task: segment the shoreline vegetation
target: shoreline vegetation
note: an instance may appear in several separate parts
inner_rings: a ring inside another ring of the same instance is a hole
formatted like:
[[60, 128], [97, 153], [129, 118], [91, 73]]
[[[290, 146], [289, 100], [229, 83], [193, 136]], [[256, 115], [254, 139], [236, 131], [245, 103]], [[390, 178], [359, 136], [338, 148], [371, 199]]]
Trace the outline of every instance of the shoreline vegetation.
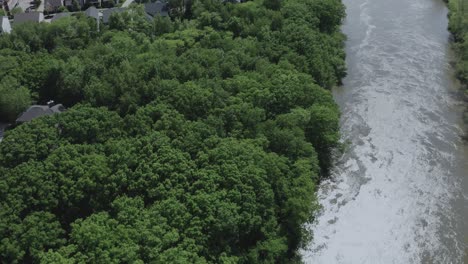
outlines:
[[455, 66], [456, 76], [460, 81], [462, 85], [464, 99], [467, 103], [467, 108], [464, 114], [464, 120], [467, 125], [468, 123], [468, 0], [448, 0], [449, 14], [449, 30], [453, 36], [454, 42], [453, 46], [456, 54], [456, 61]]
[[15, 26], [12, 33], [0, 36], [0, 118], [11, 122], [32, 103], [43, 104], [51, 99], [69, 108], [63, 113], [38, 118], [7, 131], [0, 145], [0, 263], [300, 263], [298, 249], [313, 238], [303, 225], [311, 220], [318, 207], [315, 193], [317, 184], [330, 168], [332, 150], [339, 145], [339, 110], [329, 90], [345, 76], [344, 36], [339, 30], [346, 11], [340, 0], [256, 0], [236, 4], [212, 0], [175, 1], [171, 2], [171, 18], [146, 19], [141, 4], [111, 16], [109, 24], [97, 32], [95, 20], [82, 16], [60, 18], [53, 23], [26, 23]]

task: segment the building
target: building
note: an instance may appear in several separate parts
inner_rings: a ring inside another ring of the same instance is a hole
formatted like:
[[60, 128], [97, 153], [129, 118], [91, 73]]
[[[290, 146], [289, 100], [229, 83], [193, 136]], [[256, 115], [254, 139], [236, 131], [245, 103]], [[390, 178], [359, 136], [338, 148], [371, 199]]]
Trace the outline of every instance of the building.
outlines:
[[65, 107], [61, 104], [54, 105], [54, 101], [50, 101], [47, 105], [34, 105], [30, 107], [23, 113], [21, 115], [16, 121], [17, 125], [22, 123], [31, 121], [31, 120], [42, 116], [51, 115], [65, 111]]
[[59, 13], [55, 14], [53, 18], [52, 17], [51, 22], [53, 22], [59, 19], [64, 17], [68, 17], [72, 15], [72, 13], [66, 12], [62, 12], [64, 13]]
[[99, 20], [99, 13], [98, 9], [94, 6], [91, 6], [83, 13], [87, 16], [93, 18], [97, 20]]
[[101, 0], [85, 0], [86, 4], [89, 5], [93, 5], [97, 6], [101, 5]]
[[70, 9], [74, 11], [78, 11], [82, 9], [84, 7], [85, 3], [85, 1], [83, 0], [64, 0], [64, 6], [65, 6]]
[[121, 13], [127, 10], [126, 8], [109, 8], [111, 9], [106, 9], [102, 11], [102, 20], [104, 24], [108, 24], [111, 15], [117, 13]]
[[164, 3], [160, 1], [157, 1], [153, 3], [147, 3], [144, 5], [145, 11], [148, 14], [153, 17], [158, 15], [161, 16], [167, 16], [169, 15], [169, 11], [167, 3]]
[[19, 13], [14, 16], [14, 24], [18, 24], [28, 22], [36, 22], [38, 23], [44, 21], [44, 16], [42, 12], [30, 12], [28, 13]]
[[5, 33], [11, 33], [11, 25], [9, 20], [7, 16], [0, 16], [0, 24], [1, 22], [0, 30], [0, 34]]
[[44, 10], [50, 13], [54, 13], [58, 11], [59, 8], [63, 6], [63, 4], [62, 0], [45, 0], [44, 3]]
[[[82, 13], [87, 16], [95, 19], [98, 21], [100, 17], [100, 14], [97, 8], [93, 6], [90, 6], [87, 10]], [[65, 13], [59, 13], [55, 14], [53, 18], [52, 17], [51, 22], [53, 22], [63, 17], [68, 17], [74, 15], [78, 13], [63, 12]]]

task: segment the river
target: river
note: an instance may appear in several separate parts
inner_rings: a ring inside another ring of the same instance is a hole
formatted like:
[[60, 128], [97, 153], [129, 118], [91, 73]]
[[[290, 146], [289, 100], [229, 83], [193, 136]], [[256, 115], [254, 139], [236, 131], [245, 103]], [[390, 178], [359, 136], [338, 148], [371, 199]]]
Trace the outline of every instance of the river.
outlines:
[[462, 104], [457, 93], [458, 89], [450, 63], [452, 56], [447, 28], [447, 10], [442, 0], [344, 0], [347, 10], [347, 17], [343, 29], [348, 38], [346, 43], [348, 74], [342, 86], [334, 90], [334, 96], [342, 111], [341, 127], [344, 141], [349, 146], [342, 156], [338, 157], [332, 176], [321, 184], [318, 195], [322, 209], [310, 227], [314, 234], [313, 242], [302, 253], [305, 263], [331, 264], [350, 263], [398, 263], [467, 263], [468, 221], [468, 150], [462, 139]]

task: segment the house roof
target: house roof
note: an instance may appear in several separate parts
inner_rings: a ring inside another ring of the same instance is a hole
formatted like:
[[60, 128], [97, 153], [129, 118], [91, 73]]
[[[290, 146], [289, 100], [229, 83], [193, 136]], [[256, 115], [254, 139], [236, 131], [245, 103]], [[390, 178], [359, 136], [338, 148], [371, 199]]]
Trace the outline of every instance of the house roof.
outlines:
[[46, 9], [47, 8], [56, 9], [62, 6], [63, 6], [63, 4], [62, 0], [45, 0], [44, 4]]
[[0, 33], [10, 33], [11, 31], [11, 25], [9, 20], [7, 16], [0, 16]]
[[59, 13], [55, 14], [53, 18], [51, 20], [52, 22], [57, 20], [58, 19], [65, 17], [67, 17], [71, 16], [71, 13], [67, 12], [62, 12], [64, 13]]
[[[73, 0], [64, 0], [64, 5], [68, 7], [71, 6], [73, 6]], [[83, 5], [84, 7], [84, 0], [77, 0], [78, 5], [82, 7]]]
[[145, 12], [145, 16], [148, 21], [152, 21], [153, 19], [154, 18], [150, 15], [146, 13]]
[[44, 19], [43, 13], [39, 12], [30, 12], [26, 13], [19, 13], [14, 16], [14, 23], [17, 24], [27, 22], [42, 22]]
[[87, 16], [97, 19], [99, 19], [99, 12], [96, 7], [92, 6], [91, 6], [84, 12]]
[[106, 25], [109, 21], [110, 16], [115, 13], [120, 13], [125, 11], [127, 9], [125, 8], [111, 8], [102, 11], [103, 17], [103, 23], [106, 23]]
[[30, 121], [33, 119], [41, 116], [50, 115], [63, 112], [65, 109], [62, 104], [58, 104], [51, 107], [48, 105], [34, 105], [28, 108], [16, 121], [17, 123], [21, 123]]
[[146, 13], [147, 13], [152, 16], [159, 15], [164, 16], [168, 16], [168, 7], [167, 3], [164, 3], [160, 1], [157, 1], [153, 3], [147, 3], [144, 5]]

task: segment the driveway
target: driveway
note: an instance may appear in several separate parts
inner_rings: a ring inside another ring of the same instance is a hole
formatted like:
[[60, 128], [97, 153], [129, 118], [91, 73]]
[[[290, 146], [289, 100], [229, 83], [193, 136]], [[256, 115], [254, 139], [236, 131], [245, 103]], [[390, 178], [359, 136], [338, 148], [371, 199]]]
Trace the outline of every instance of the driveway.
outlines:
[[133, 0], [126, 0], [122, 5], [121, 7], [127, 7], [132, 3], [135, 1]]
[[26, 12], [26, 11], [31, 5], [31, 3], [29, 3], [33, 0], [17, 0], [16, 3], [17, 1], [16, 7], [17, 7], [21, 8], [22, 12]]
[[44, 4], [45, 0], [41, 0], [41, 3], [36, 10], [36, 11], [43, 12], [44, 10]]

